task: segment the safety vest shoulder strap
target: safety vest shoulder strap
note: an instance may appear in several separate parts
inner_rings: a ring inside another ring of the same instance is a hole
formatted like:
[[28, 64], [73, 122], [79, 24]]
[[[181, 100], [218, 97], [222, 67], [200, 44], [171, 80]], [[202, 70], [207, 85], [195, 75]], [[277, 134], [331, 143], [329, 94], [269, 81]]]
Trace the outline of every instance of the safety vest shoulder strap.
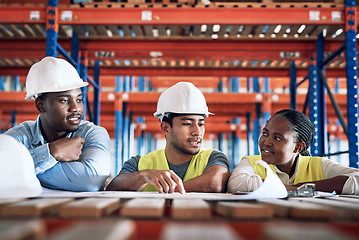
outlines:
[[294, 185], [295, 184], [303, 182], [308, 182], [322, 180], [324, 179], [322, 168], [322, 157], [321, 157], [300, 156], [299, 159], [298, 172], [296, 177], [294, 181]]
[[[260, 176], [263, 179], [267, 178], [266, 177], [266, 167], [265, 169], [262, 165], [254, 163], [258, 160], [261, 160], [261, 155], [253, 155], [251, 156], [247, 156], [247, 157], [249, 160], [250, 164], [253, 168], [256, 174]], [[270, 167], [275, 174], [277, 174], [273, 165], [269, 164]]]

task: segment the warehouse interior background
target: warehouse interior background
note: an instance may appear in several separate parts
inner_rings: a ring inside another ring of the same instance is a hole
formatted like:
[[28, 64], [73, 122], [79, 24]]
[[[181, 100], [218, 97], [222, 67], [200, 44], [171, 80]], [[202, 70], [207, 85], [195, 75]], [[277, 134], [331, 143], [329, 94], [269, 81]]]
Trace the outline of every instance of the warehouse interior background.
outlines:
[[62, 0], [56, 1], [0, 0], [0, 120], [1, 132], [26, 120], [36, 120], [37, 114], [33, 101], [24, 100], [26, 75], [31, 65], [46, 56], [55, 56], [65, 58], [77, 68], [82, 78], [91, 83], [86, 91], [86, 119], [107, 128], [112, 140], [113, 175], [118, 174], [123, 162], [133, 155], [146, 153], [164, 147], [165, 141], [160, 131], [158, 119], [153, 117], [158, 97], [163, 90], [179, 81], [191, 81], [204, 92], [210, 111], [216, 114], [206, 119], [206, 132], [203, 147], [220, 149], [229, 156], [232, 170], [243, 155], [258, 153], [256, 144], [262, 128], [270, 116], [280, 109], [292, 107], [305, 112], [316, 125], [316, 137], [311, 148], [312, 156], [326, 155], [344, 165], [358, 168], [359, 156], [358, 118], [357, 39], [357, 20], [355, 1], [332, 0], [324, 1], [248, 0], [244, 1], [206, 0], [174, 0], [76, 1]]

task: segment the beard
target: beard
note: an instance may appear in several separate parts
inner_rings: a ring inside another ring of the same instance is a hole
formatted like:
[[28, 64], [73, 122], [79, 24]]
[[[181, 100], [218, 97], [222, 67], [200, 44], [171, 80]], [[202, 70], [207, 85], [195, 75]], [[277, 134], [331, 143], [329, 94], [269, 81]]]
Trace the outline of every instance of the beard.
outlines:
[[180, 144], [176, 141], [171, 141], [171, 143], [174, 149], [179, 153], [187, 155], [195, 155], [200, 151], [200, 147], [196, 148], [191, 148], [187, 147], [187, 148], [184, 146]]

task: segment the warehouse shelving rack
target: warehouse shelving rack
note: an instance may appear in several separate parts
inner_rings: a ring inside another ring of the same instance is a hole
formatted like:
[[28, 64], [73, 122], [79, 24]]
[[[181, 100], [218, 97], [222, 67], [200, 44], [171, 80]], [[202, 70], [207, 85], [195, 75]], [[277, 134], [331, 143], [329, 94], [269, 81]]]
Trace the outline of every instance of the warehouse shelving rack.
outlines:
[[[291, 74], [290, 65], [295, 64], [297, 77], [308, 76], [311, 80], [318, 79], [318, 70], [325, 52], [334, 52], [341, 48], [345, 40], [346, 59], [339, 55], [339, 61], [332, 61], [325, 71], [326, 77], [342, 77], [346, 75], [348, 80], [347, 114], [349, 131], [349, 153], [351, 166], [358, 167], [358, 108], [357, 104], [356, 39], [357, 20], [355, 2], [347, 1], [343, 4], [334, 3], [329, 7], [317, 7], [312, 2], [310, 7], [268, 8], [258, 7], [244, 8], [232, 6], [226, 7], [197, 5], [183, 5], [173, 8], [168, 4], [159, 7], [155, 4], [139, 5], [104, 3], [73, 5], [58, 5], [56, 1], [48, 1], [49, 5], [8, 5], [0, 6], [1, 36], [0, 46], [1, 52], [1, 75], [26, 75], [30, 65], [45, 55], [55, 56], [59, 53], [67, 58], [76, 66], [84, 79], [88, 79], [94, 87], [94, 97], [89, 97], [90, 101], [95, 102], [90, 120], [99, 122], [100, 104], [99, 71], [103, 75], [119, 76], [112, 104], [116, 112], [116, 126], [125, 126], [114, 130], [123, 143], [127, 141], [129, 132], [120, 132], [129, 128], [129, 117], [140, 117], [131, 101], [138, 98], [135, 93], [130, 92], [130, 83], [134, 80], [132, 76], [229, 76], [233, 82], [238, 81], [237, 76], [250, 76], [255, 84], [259, 77], [287, 77]], [[241, 111], [242, 118], [248, 120], [247, 129], [251, 129], [249, 115], [255, 116], [256, 121], [261, 121], [263, 111], [266, 118], [277, 107], [263, 104], [266, 100], [273, 103], [271, 93], [259, 93], [264, 90], [257, 87], [258, 94], [262, 96], [262, 100], [252, 104], [253, 109]], [[321, 110], [321, 114], [310, 112], [311, 118], [326, 115], [324, 95], [311, 101], [318, 104], [309, 108]], [[346, 32], [333, 39], [323, 39], [323, 46], [319, 47], [318, 35], [325, 29], [328, 36], [335, 35], [342, 26], [346, 26]], [[324, 146], [326, 119], [313, 120], [318, 123], [317, 129], [322, 130], [317, 136], [321, 138], [317, 146]], [[222, 131], [235, 132], [232, 127], [239, 128], [238, 122], [224, 125]], [[271, 35], [285, 35], [288, 28], [293, 29], [286, 36], [275, 42]], [[295, 35], [303, 23], [308, 26], [303, 34]], [[243, 104], [237, 102], [231, 107], [243, 108]], [[258, 122], [253, 131], [253, 135], [258, 134]], [[318, 154], [325, 153], [324, 149], [314, 149]], [[283, 25], [282, 29], [276, 32], [276, 25]], [[146, 84], [150, 84], [150, 80], [141, 78]], [[312, 56], [316, 56], [316, 63], [311, 62]], [[120, 155], [119, 159], [127, 159], [126, 155]], [[318, 80], [318, 89], [323, 89]], [[148, 97], [150, 93], [141, 94]], [[152, 124], [146, 121], [147, 127]], [[93, 81], [89, 76], [95, 76]], [[239, 91], [234, 87], [233, 92]], [[206, 29], [200, 28], [207, 25]], [[235, 136], [239, 136], [238, 130]]]

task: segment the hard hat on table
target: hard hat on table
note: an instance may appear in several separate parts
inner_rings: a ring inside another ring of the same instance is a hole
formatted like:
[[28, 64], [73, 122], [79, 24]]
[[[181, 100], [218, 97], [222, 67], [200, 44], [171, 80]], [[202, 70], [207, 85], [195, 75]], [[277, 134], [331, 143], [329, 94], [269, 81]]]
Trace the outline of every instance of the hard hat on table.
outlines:
[[42, 188], [38, 179], [35, 173], [34, 163], [31, 155], [27, 148], [21, 143], [17, 141], [12, 137], [4, 134], [0, 134], [0, 198], [15, 198], [34, 197], [40, 195], [42, 191]]

